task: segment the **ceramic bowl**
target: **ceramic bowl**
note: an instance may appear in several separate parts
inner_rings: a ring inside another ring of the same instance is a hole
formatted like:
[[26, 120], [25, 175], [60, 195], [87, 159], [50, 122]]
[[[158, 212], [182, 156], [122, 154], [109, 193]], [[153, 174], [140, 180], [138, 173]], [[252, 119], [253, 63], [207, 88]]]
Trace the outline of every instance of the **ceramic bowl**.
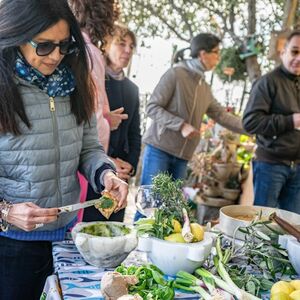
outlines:
[[288, 251], [289, 259], [292, 265], [296, 271], [299, 276], [300, 274], [300, 254], [299, 256], [300, 250], [300, 244], [295, 237], [294, 237], [290, 235], [283, 235], [279, 236], [279, 244]]
[[[97, 267], [115, 267], [119, 265], [124, 261], [131, 251], [135, 249], [138, 243], [137, 235], [136, 230], [132, 227], [128, 226], [123, 223], [117, 222], [81, 222], [76, 225], [72, 230], [71, 234], [75, 244], [78, 250], [83, 257], [86, 262]], [[94, 224], [113, 224], [126, 227], [129, 229], [129, 233], [125, 235], [121, 236], [111, 237], [107, 237], [97, 236], [81, 232], [80, 231], [85, 227], [89, 226]]]
[[206, 231], [205, 233], [203, 241], [195, 243], [179, 243], [171, 242], [156, 238], [152, 237], [139, 237], [138, 250], [147, 252], [148, 257], [151, 261], [154, 264], [162, 270], [166, 274], [171, 276], [175, 276], [178, 271], [181, 270], [191, 273], [197, 268], [200, 267], [207, 258], [211, 251], [215, 235]]
[[[219, 222], [220, 220], [219, 227], [222, 232], [232, 238], [235, 234], [235, 238], [240, 239], [244, 239], [244, 234], [237, 230], [238, 227], [245, 227], [251, 223], [250, 217], [253, 216], [253, 217], [261, 212], [263, 218], [268, 219], [269, 215], [274, 212], [280, 217], [287, 220], [294, 225], [300, 225], [300, 216], [298, 214], [280, 209], [260, 206], [252, 206], [234, 205], [231, 205], [220, 208]], [[283, 232], [277, 224], [269, 224], [277, 230]]]

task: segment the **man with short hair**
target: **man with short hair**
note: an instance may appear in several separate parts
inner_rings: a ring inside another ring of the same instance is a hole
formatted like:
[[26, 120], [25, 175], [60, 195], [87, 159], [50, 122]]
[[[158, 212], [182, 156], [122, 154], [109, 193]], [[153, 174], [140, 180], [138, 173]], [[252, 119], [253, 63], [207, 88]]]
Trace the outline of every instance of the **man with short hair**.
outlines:
[[243, 116], [243, 125], [246, 131], [252, 134], [256, 134], [257, 140], [257, 148], [253, 165], [255, 205], [276, 207], [295, 212], [300, 214], [300, 31], [296, 30], [291, 33], [287, 39], [285, 47], [282, 51], [281, 56], [282, 64], [278, 67], [258, 80], [253, 86], [248, 103]]

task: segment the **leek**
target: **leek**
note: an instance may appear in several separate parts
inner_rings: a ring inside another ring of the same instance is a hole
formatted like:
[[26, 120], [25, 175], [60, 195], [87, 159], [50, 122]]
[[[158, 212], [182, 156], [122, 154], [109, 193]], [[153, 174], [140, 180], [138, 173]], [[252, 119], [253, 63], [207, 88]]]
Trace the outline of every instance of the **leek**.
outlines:
[[205, 300], [232, 300], [233, 298], [230, 293], [226, 293], [226, 292], [220, 289], [216, 289], [214, 285], [214, 280], [210, 279], [206, 277], [204, 282], [209, 291], [208, 293], [202, 286], [203, 286], [203, 281], [202, 281], [196, 277], [184, 271], [179, 271], [176, 276], [176, 279], [174, 283], [173, 282], [173, 287], [176, 288], [181, 289], [186, 291], [195, 292], [201, 295], [201, 297]]
[[215, 282], [215, 284], [224, 290], [236, 297], [240, 300], [257, 300], [261, 299], [239, 288], [232, 280], [226, 270], [222, 262], [219, 259], [218, 266], [218, 272], [221, 277], [221, 278], [212, 274], [208, 271], [202, 268], [196, 270], [195, 273], [199, 275], [203, 278], [203, 277], [207, 277], [213, 279]]

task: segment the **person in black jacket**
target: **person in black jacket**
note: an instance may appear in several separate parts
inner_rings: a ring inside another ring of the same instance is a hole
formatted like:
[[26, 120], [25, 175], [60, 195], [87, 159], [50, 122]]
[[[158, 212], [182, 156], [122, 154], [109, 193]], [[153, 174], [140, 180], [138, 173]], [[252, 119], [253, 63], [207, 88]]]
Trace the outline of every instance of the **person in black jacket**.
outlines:
[[[119, 126], [118, 129], [111, 132], [109, 145], [108, 154], [115, 164], [118, 177], [128, 182], [128, 181], [135, 173], [140, 155], [141, 147], [140, 119], [139, 112], [139, 91], [137, 86], [125, 76], [123, 69], [127, 67], [131, 59], [136, 46], [136, 38], [133, 32], [125, 27], [115, 25], [113, 33], [105, 38], [106, 42], [104, 46], [106, 62], [106, 77], [105, 86], [111, 111], [121, 107], [124, 108], [124, 113], [128, 115], [128, 119], [124, 120]], [[90, 221], [99, 220], [99, 212], [93, 207], [85, 209], [83, 221]], [[117, 213], [112, 215], [109, 220], [118, 221], [123, 221], [125, 208]]]
[[253, 164], [255, 205], [277, 207], [298, 213], [300, 213], [300, 97], [300, 30], [291, 33], [287, 39], [286, 45], [281, 54], [282, 65], [264, 76], [260, 80], [254, 84], [243, 118], [243, 124], [246, 131], [257, 136], [257, 145], [256, 156]]

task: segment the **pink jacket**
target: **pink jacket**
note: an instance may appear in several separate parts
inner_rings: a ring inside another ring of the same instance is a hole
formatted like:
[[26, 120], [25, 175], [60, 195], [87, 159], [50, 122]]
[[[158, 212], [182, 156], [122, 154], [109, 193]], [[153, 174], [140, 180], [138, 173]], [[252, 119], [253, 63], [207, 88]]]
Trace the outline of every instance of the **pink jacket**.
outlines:
[[[97, 122], [97, 126], [98, 138], [100, 142], [103, 146], [106, 153], [109, 145], [110, 130], [110, 126], [108, 120], [104, 116], [110, 111], [108, 99], [105, 90], [105, 62], [103, 56], [101, 52], [91, 41], [89, 37], [86, 33], [82, 32], [84, 38], [87, 46], [90, 57], [90, 66], [92, 79], [94, 83], [95, 87], [95, 100], [96, 105], [95, 110]], [[79, 179], [81, 188], [80, 202], [84, 202], [86, 200], [87, 194], [88, 183], [84, 176], [78, 172]], [[78, 214], [78, 221], [81, 222], [83, 215], [83, 209]]]
[[107, 152], [109, 144], [110, 130], [110, 126], [108, 120], [104, 117], [110, 111], [108, 99], [105, 90], [105, 63], [104, 58], [101, 52], [95, 45], [91, 43], [89, 36], [83, 32], [83, 34], [92, 62], [90, 61], [91, 74], [95, 85], [96, 111], [97, 125], [98, 133], [98, 137], [100, 142], [103, 146], [106, 152]]

